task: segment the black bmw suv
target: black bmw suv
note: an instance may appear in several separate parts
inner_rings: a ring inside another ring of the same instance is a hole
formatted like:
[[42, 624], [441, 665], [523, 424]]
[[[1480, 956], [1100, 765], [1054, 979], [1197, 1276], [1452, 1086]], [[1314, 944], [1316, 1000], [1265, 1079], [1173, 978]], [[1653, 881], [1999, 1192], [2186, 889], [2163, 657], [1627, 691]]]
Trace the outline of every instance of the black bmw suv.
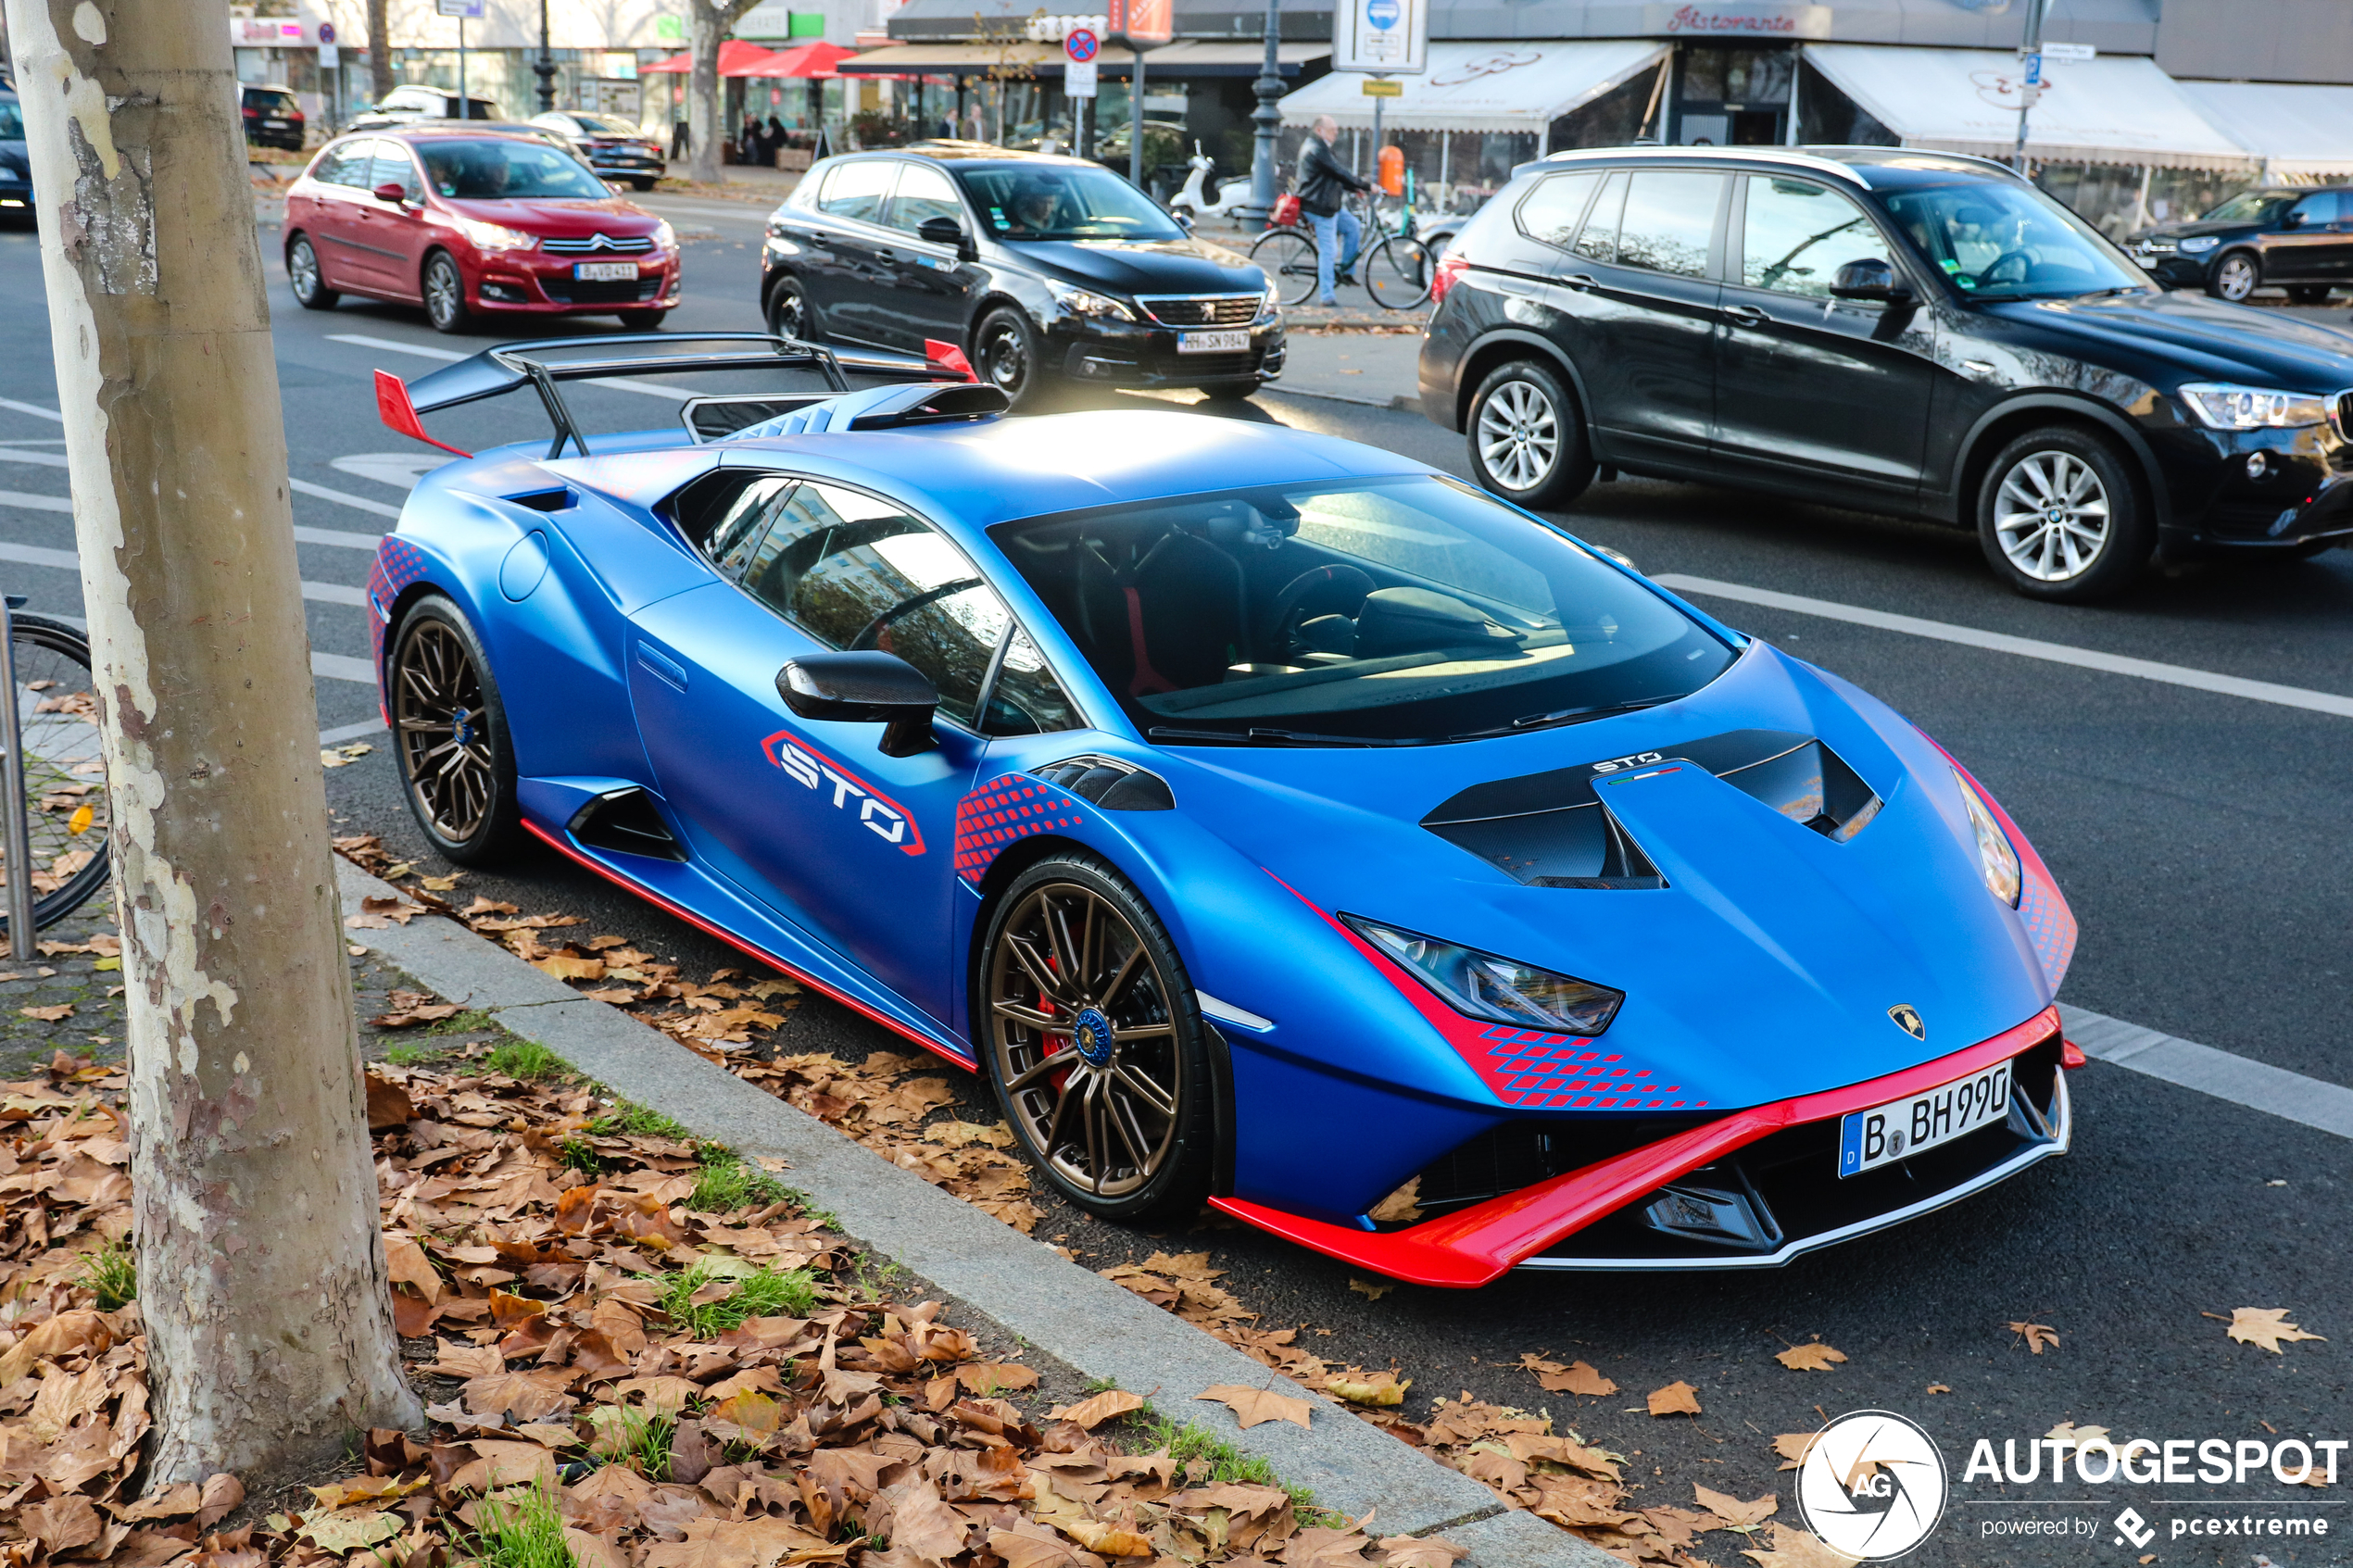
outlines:
[[2023, 595], [2087, 600], [2124, 587], [2159, 549], [2309, 554], [2353, 539], [2353, 336], [2299, 320], [2161, 288], [2095, 229], [1999, 164], [1899, 148], [1623, 148], [1561, 154], [1524, 167], [1468, 225], [1440, 266], [1441, 300], [1420, 356], [1419, 390], [1428, 418], [1468, 433], [1470, 462], [1488, 489], [1528, 507], [1564, 508], [1598, 474], [1618, 471], [1737, 484], [1976, 530], [1992, 569]]
[[2155, 226], [2127, 237], [2126, 249], [2161, 282], [2173, 287], [2201, 287], [2220, 298], [2241, 302], [2264, 283], [2282, 285], [2294, 304], [2322, 304], [2334, 284], [2353, 282], [2353, 189], [2259, 188], [2240, 193], [2192, 221]]
[[1011, 152], [977, 144], [931, 143], [906, 149], [849, 155], [817, 163], [771, 217], [761, 259], [761, 305], [770, 329], [783, 335], [922, 353], [927, 339], [958, 345], [981, 375], [1021, 406], [1055, 378], [1120, 387], [1198, 387], [1215, 396], [1245, 396], [1280, 373], [1284, 352], [1283, 322], [1264, 272], [1242, 257], [1199, 240], [1126, 180], [1088, 160]]

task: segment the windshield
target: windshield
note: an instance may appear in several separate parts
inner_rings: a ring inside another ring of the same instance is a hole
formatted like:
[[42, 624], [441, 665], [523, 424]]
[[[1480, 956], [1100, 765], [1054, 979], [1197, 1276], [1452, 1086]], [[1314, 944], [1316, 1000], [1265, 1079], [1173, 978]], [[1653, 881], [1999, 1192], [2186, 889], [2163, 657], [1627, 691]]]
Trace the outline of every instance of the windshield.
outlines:
[[1182, 239], [1184, 232], [1147, 196], [1111, 171], [1092, 166], [1041, 166], [1029, 168], [958, 171], [956, 176], [997, 238], [1018, 241], [1071, 241], [1114, 239]]
[[450, 141], [437, 139], [421, 143], [418, 149], [434, 190], [442, 196], [461, 199], [563, 198], [606, 199], [610, 194], [602, 182], [569, 154], [541, 144], [500, 140]]
[[1680, 697], [1707, 684], [1730, 663], [1733, 650], [1654, 594], [1554, 531], [1449, 480], [1416, 477], [1265, 487], [998, 525], [995, 537], [1139, 728], [1164, 744], [1423, 744], [1561, 722]]
[[2084, 221], [2036, 189], [2012, 181], [1984, 181], [1894, 190], [1884, 197], [1886, 208], [1925, 254], [1959, 288], [1981, 298], [2047, 298], [2151, 287], [2146, 278]]
[[636, 137], [639, 128], [635, 123], [612, 117], [575, 114], [573, 118], [585, 131], [596, 135]]
[[20, 111], [18, 102], [12, 99], [0, 100], [0, 140], [19, 141], [25, 139]]
[[2296, 192], [2246, 191], [2233, 196], [2204, 214], [2200, 220], [2257, 223], [2269, 223], [2304, 193]]

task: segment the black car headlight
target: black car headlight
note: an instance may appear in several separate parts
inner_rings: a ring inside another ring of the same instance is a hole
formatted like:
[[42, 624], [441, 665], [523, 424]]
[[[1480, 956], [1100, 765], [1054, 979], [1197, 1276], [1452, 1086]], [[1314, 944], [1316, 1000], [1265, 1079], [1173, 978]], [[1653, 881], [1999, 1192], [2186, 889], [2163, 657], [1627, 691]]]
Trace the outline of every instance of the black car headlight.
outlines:
[[1621, 991], [1495, 955], [1355, 917], [1342, 915], [1349, 927], [1384, 955], [1410, 972], [1455, 1010], [1475, 1018], [1513, 1027], [1581, 1035], [1597, 1035], [1606, 1030], [1625, 998]]

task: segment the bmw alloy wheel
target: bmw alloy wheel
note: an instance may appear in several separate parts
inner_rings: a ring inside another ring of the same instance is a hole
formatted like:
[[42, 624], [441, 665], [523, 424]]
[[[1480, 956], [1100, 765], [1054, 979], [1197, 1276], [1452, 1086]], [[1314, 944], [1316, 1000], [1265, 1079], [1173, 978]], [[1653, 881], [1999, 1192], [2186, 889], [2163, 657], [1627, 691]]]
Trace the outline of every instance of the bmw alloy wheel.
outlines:
[[1095, 890], [1074, 881], [1050, 881], [1019, 893], [989, 955], [987, 977], [989, 1041], [997, 1082], [1031, 1152], [1071, 1189], [1100, 1200], [1116, 1200], [1139, 1191], [1162, 1171], [1177, 1147], [1187, 1083], [1169, 983], [1152, 951], [1124, 912]]
[[2079, 456], [2065, 451], [2043, 450], [2022, 456], [2005, 474], [1996, 491], [1994, 522], [2000, 546], [2010, 565], [2025, 576], [2043, 583], [2063, 583], [2080, 576], [2098, 559], [2109, 538], [2111, 501], [2097, 471]]
[[1533, 490], [1552, 470], [1561, 453], [1561, 423], [1558, 410], [1542, 389], [1523, 379], [1505, 383], [1486, 399], [1478, 416], [1479, 452], [1489, 472], [1510, 490]]
[[2214, 291], [2219, 297], [2230, 302], [2242, 302], [2248, 298], [2259, 284], [2259, 274], [2254, 259], [2244, 254], [2233, 254], [2224, 257], [2215, 266]]

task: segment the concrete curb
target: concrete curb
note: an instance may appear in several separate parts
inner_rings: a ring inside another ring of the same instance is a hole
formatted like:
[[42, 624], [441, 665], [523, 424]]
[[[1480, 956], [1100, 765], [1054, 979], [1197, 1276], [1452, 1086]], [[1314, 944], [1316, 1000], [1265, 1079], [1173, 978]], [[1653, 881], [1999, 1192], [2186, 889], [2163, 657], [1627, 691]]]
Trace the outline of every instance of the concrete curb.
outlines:
[[[400, 927], [346, 933], [451, 1002], [493, 1013], [507, 1031], [539, 1042], [611, 1088], [747, 1155], [784, 1157], [789, 1182], [838, 1216], [844, 1230], [1070, 1366], [1150, 1398], [1164, 1414], [1197, 1421], [1241, 1450], [1264, 1457], [1287, 1482], [1313, 1488], [1320, 1504], [1357, 1518], [1376, 1510], [1375, 1534], [1443, 1534], [1470, 1548], [1476, 1568], [1623, 1568], [1616, 1558], [1523, 1512], [1505, 1510], [1484, 1486], [1368, 1425], [1326, 1397], [1300, 1386], [887, 1161], [822, 1123], [686, 1050], [619, 1010], [588, 999], [453, 921], [425, 914]], [[1219, 1384], [1275, 1387], [1314, 1406], [1310, 1431], [1278, 1421], [1243, 1432], [1227, 1406], [1193, 1398]], [[343, 907], [356, 913], [362, 898], [397, 896], [390, 885], [338, 860]]]

